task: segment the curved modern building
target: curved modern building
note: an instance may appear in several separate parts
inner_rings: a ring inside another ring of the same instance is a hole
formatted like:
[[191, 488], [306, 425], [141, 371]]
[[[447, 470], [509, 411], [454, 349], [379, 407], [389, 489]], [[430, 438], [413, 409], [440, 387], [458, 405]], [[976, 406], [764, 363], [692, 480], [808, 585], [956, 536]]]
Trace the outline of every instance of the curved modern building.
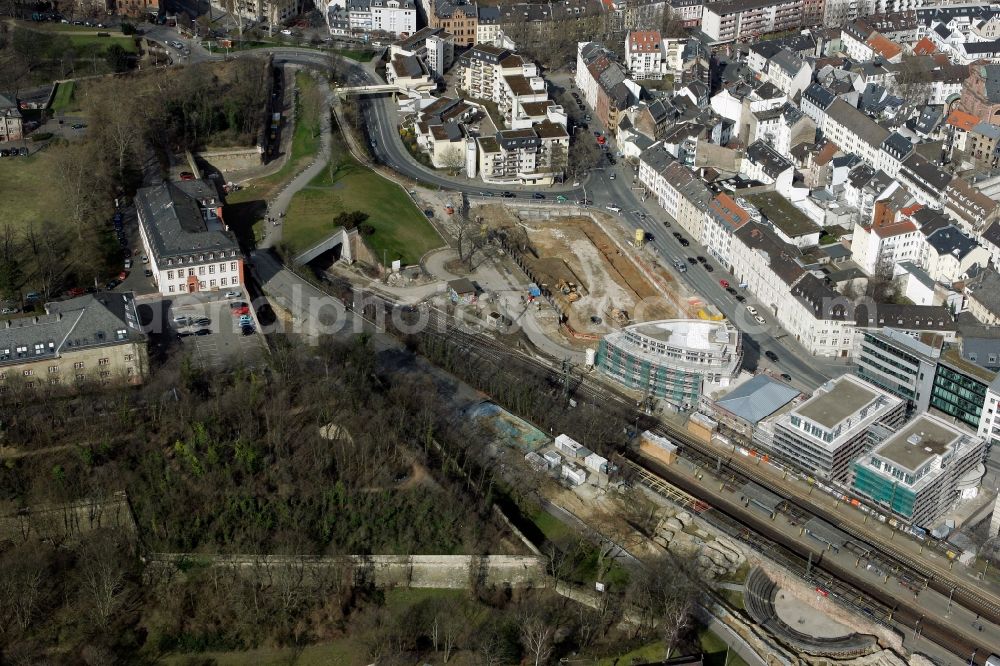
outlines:
[[596, 364], [599, 369], [625, 386], [668, 401], [680, 407], [691, 408], [697, 404], [702, 394], [728, 386], [740, 370], [742, 353], [739, 330], [726, 322], [695, 319], [673, 319], [634, 324], [607, 335], [599, 343]]

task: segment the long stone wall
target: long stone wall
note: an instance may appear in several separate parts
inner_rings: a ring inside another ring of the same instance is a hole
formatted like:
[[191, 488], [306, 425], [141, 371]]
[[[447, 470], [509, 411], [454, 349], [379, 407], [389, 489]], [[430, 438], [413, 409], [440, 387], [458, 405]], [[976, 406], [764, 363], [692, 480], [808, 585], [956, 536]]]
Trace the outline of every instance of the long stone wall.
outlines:
[[306, 574], [333, 571], [359, 582], [366, 582], [381, 587], [399, 587], [465, 589], [474, 585], [522, 587], [544, 587], [548, 585], [545, 558], [537, 556], [486, 555], [482, 556], [450, 555], [358, 555], [337, 557], [313, 558], [266, 555], [195, 555], [158, 553], [145, 556], [147, 564], [153, 567], [175, 567], [184, 563], [213, 567], [239, 568], [251, 576], [256, 571], [269, 573], [278, 570], [301, 570]]

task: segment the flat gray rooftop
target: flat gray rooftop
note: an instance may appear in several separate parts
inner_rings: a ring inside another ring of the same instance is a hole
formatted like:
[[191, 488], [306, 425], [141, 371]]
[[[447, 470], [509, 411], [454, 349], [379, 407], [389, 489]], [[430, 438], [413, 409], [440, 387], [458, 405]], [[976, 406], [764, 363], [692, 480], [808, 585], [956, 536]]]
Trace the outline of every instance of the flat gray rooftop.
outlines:
[[830, 391], [814, 397], [802, 404], [796, 411], [802, 416], [828, 429], [832, 428], [876, 399], [877, 393], [845, 378], [841, 378]]
[[[959, 430], [925, 415], [920, 415], [872, 451], [901, 467], [914, 472], [934, 456], [942, 455], [954, 446], [963, 433]], [[909, 441], [913, 437], [913, 444]]]
[[804, 526], [806, 531], [815, 538], [838, 549], [843, 548], [849, 539], [848, 535], [824, 520], [817, 518], [813, 518], [806, 522]]
[[741, 492], [742, 496], [757, 503], [762, 507], [775, 512], [784, 499], [778, 495], [769, 491], [761, 486], [753, 482], [748, 482], [742, 487]]

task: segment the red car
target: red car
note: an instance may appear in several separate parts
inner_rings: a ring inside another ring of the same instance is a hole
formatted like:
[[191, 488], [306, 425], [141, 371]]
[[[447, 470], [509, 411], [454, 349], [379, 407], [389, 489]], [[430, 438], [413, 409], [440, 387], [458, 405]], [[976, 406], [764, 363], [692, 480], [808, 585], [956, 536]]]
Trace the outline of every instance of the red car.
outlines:
[[188, 181], [195, 180], [195, 175], [191, 172], [184, 171], [179, 174], [181, 181]]
[[606, 141], [605, 137], [601, 136], [597, 137], [597, 142], [599, 145], [603, 145], [607, 142]]
[[729, 289], [730, 285], [727, 280], [723, 279], [722, 278], [719, 282], [720, 286], [721, 286], [725, 289]]
[[118, 280], [123, 281], [127, 278], [128, 274], [128, 271], [121, 271], [118, 276]]
[[234, 316], [243, 315], [249, 314], [249, 310], [248, 306], [242, 305], [244, 306], [235, 306], [230, 310]]
[[85, 288], [79, 287], [78, 287], [67, 290], [67, 296], [75, 297], [84, 295], [86, 292]]

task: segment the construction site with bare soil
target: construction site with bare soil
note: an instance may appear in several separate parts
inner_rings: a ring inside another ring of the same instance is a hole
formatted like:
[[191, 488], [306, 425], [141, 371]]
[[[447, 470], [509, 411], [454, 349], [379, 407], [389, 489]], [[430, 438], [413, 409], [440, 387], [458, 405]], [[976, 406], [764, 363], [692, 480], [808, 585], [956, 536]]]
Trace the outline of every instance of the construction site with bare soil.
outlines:
[[593, 340], [631, 323], [661, 319], [692, 316], [691, 305], [681, 286], [656, 261], [633, 242], [615, 240], [605, 230], [606, 226], [588, 215], [579, 215], [542, 217], [536, 214], [525, 214], [496, 204], [476, 208], [473, 214], [492, 230], [504, 230], [508, 237], [516, 238], [523, 249], [521, 257], [524, 266], [540, 288], [549, 290], [567, 320], [562, 330], [569, 342], [584, 345], [592, 344]]

